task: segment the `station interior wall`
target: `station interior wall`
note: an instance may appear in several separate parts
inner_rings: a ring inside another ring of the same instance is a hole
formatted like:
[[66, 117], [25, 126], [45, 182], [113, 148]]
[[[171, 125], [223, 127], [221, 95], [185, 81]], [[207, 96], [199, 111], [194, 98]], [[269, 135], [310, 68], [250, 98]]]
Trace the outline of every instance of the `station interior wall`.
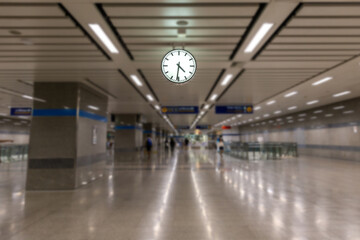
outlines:
[[[276, 118], [270, 118], [266, 120], [240, 127], [240, 141], [245, 142], [294, 142], [298, 144], [298, 151], [299, 155], [307, 155], [311, 156], [352, 160], [356, 159], [360, 159], [360, 111], [360, 98], [354, 99], [325, 106]], [[277, 122], [285, 122], [282, 124]]]

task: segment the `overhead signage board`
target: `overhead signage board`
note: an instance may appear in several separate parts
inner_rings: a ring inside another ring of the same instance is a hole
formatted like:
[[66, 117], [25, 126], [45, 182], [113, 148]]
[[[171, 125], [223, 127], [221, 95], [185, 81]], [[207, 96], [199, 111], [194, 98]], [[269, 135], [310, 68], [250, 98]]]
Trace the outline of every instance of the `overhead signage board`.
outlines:
[[252, 114], [253, 112], [253, 105], [249, 104], [245, 105], [226, 105], [216, 106], [215, 109], [215, 113], [218, 114]]
[[209, 125], [196, 125], [196, 129], [202, 130], [206, 130], [211, 128], [211, 126]]
[[11, 108], [10, 111], [10, 115], [13, 116], [31, 116], [32, 114], [32, 108]]
[[189, 130], [190, 128], [190, 126], [186, 126], [186, 125], [183, 126], [179, 125], [181, 126], [176, 126], [176, 129], [181, 130]]
[[161, 110], [163, 114], [198, 114], [199, 112], [199, 107], [197, 106], [163, 106]]

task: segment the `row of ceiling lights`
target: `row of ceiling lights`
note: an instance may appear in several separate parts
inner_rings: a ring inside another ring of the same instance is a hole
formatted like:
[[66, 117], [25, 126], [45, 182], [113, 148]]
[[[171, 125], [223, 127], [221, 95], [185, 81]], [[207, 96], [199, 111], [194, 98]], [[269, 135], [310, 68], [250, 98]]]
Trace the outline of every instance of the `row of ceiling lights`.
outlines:
[[[263, 23], [262, 25], [252, 39], [243, 52], [248, 53], [254, 52], [253, 51], [274, 25], [273, 23]], [[206, 112], [210, 107], [210, 103], [206, 103], [204, 107], [200, 113], [193, 122], [190, 128], [190, 129], [194, 128], [198, 121], [204, 116]], [[220, 85], [224, 87], [230, 83], [233, 77], [233, 74], [227, 74], [223, 80]], [[214, 102], [218, 97], [218, 93], [213, 93], [211, 97], [210, 96], [210, 101]]]
[[[111, 53], [115, 54], [119, 53], [118, 49], [117, 49], [110, 39], [103, 30], [99, 24], [89, 24], [89, 26], [92, 30], [98, 37], [108, 49]], [[131, 74], [130, 77], [137, 87], [141, 87], [144, 85], [143, 84], [136, 74]], [[162, 115], [164, 119], [175, 132], [176, 133], [177, 132], [173, 125], [169, 119], [166, 115]], [[154, 102], [154, 97], [150, 94], [146, 94], [146, 98], [147, 98], [149, 102]], [[160, 105], [158, 104], [153, 104], [154, 108], [159, 111], [160, 109]]]
[[[333, 79], [334, 78], [329, 76], [321, 79], [312, 83], [312, 86], [317, 86]], [[352, 92], [350, 91], [345, 91], [337, 93], [336, 93], [331, 96], [335, 98], [350, 94]], [[226, 123], [236, 119], [236, 117], [232, 117], [216, 124], [214, 126], [218, 126], [226, 124]], [[293, 91], [288, 93], [286, 93], [283, 97], [288, 98], [298, 94], [298, 91]], [[306, 102], [307, 105], [312, 105], [320, 102], [320, 101], [316, 99]], [[273, 99], [266, 102], [266, 105], [272, 105], [276, 103], [276, 100]], [[291, 106], [286, 109], [290, 111], [297, 109], [299, 107], [295, 106]], [[263, 108], [259, 105], [254, 108], [255, 112]], [[282, 113], [282, 110], [273, 111], [275, 115]], [[270, 113], [267, 113], [263, 114], [264, 119], [265, 118], [270, 117]], [[256, 119], [254, 120], [259, 120], [261, 118], [258, 116], [254, 118]], [[248, 122], [252, 122], [253, 120], [254, 119], [249, 119]], [[240, 125], [243, 123], [239, 122], [235, 125]], [[242, 116], [241, 114], [237, 115], [238, 118]], [[243, 121], [244, 124], [248, 121]]]

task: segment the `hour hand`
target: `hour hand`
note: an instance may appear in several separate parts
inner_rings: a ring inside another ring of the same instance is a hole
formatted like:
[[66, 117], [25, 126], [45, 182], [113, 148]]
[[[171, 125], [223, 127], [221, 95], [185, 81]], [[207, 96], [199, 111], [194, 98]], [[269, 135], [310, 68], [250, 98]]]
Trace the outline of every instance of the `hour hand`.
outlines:
[[180, 69], [184, 72], [186, 71], [181, 67], [179, 63], [177, 64]]

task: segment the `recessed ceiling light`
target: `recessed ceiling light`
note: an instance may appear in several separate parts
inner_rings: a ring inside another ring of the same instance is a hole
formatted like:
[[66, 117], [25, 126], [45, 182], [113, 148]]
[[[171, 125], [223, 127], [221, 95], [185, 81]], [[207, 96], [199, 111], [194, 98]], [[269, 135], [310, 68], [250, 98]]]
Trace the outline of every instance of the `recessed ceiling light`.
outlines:
[[204, 106], [205, 109], [209, 109], [210, 105], [208, 104]]
[[297, 106], [292, 106], [288, 108], [288, 110], [292, 110], [297, 109]]
[[317, 117], [315, 116], [314, 116], [309, 119], [315, 120], [313, 119], [317, 119]]
[[335, 110], [339, 110], [345, 108], [345, 106], [337, 106], [332, 108]]
[[35, 99], [31, 96], [27, 95], [22, 95], [23, 98], [32, 100]]
[[311, 84], [314, 86], [316, 86], [326, 82], [333, 79], [332, 77], [326, 77], [313, 83]]
[[264, 114], [263, 117], [269, 117], [271, 115], [269, 114]]
[[98, 107], [91, 105], [86, 106], [90, 109], [98, 111], [96, 110], [99, 110], [99, 107]]
[[218, 95], [217, 94], [213, 94], [211, 98], [209, 99], [212, 101], [216, 100], [216, 99]]
[[350, 114], [355, 112], [352, 110], [347, 110], [349, 111], [344, 111], [343, 114]]
[[287, 98], [288, 97], [290, 97], [297, 94], [298, 92], [297, 91], [293, 91], [293, 92], [288, 93], [283, 96]]
[[285, 118], [287, 119], [292, 119], [293, 117], [292, 116], [288, 116], [288, 117]]
[[269, 101], [265, 104], [270, 105], [271, 105], [275, 103], [277, 101], [274, 100], [270, 100], [272, 101]]
[[115, 53], [115, 54], [119, 53], [119, 52], [115, 46], [103, 30], [99, 24], [89, 24], [89, 26], [108, 49], [111, 53]]
[[155, 105], [155, 108], [158, 110], [160, 110], [160, 106], [159, 105]]
[[275, 24], [271, 23], [263, 23], [262, 25], [257, 32], [246, 48], [245, 51], [245, 53], [249, 53], [253, 51], [260, 42], [272, 27]]
[[324, 111], [322, 110], [315, 110], [317, 111], [312, 112], [316, 114], [321, 113]]
[[326, 114], [325, 117], [332, 117], [334, 115], [332, 114]]
[[333, 97], [338, 97], [346, 95], [352, 93], [349, 91], [343, 91], [345, 92], [341, 92], [333, 95]]
[[293, 120], [289, 120], [288, 123], [293, 123]]
[[149, 94], [147, 94], [146, 97], [147, 97], [149, 101], [153, 101], [155, 99]]
[[259, 116], [254, 119], [258, 120], [260, 119], [260, 118]]
[[273, 113], [275, 114], [279, 114], [283, 111], [280, 110], [278, 110]]
[[136, 75], [132, 75], [130, 76], [137, 86], [142, 86], [143, 84], [142, 83]]
[[227, 85], [231, 79], [233, 75], [232, 74], [228, 74], [224, 79], [221, 84], [223, 86]]
[[253, 109], [256, 111], [261, 109], [261, 107], [259, 106], [257, 106]]
[[310, 105], [311, 105], [315, 104], [319, 102], [319, 100], [314, 100], [310, 101], [305, 104]]
[[242, 115], [240, 114], [238, 114], [237, 117], [238, 118], [242, 117]]
[[305, 119], [304, 118], [300, 118], [300, 119], [297, 120], [299, 121], [304, 121]]
[[306, 113], [301, 113], [303, 114], [299, 114], [298, 117], [303, 117], [307, 115]]

